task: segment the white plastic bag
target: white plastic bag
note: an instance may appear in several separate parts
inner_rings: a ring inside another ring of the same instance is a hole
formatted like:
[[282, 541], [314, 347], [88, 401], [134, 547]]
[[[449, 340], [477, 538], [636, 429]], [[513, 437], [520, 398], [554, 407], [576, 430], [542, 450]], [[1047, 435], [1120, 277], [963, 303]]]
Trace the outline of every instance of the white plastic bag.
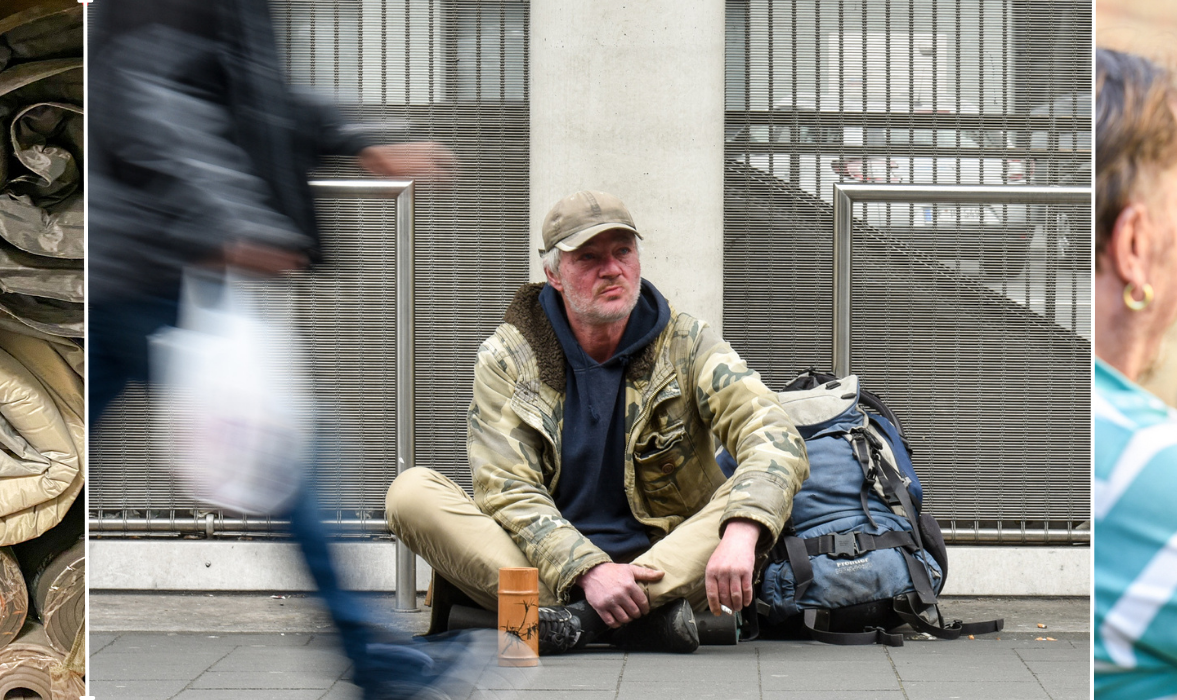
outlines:
[[221, 274], [189, 269], [184, 274], [178, 327], [161, 329], [150, 338], [155, 420], [169, 433], [176, 474], [191, 496], [209, 505], [249, 514], [279, 513], [288, 505], [299, 487], [309, 458], [313, 428], [312, 398], [307, 379], [307, 368], [298, 338], [272, 314], [259, 315], [246, 287], [234, 273]]

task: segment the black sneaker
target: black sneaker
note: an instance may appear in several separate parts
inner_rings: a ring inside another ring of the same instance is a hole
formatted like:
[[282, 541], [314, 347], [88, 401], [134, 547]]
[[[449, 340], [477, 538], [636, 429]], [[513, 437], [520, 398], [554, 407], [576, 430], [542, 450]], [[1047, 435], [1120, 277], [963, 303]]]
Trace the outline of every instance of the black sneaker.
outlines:
[[678, 599], [651, 611], [648, 615], [622, 626], [613, 632], [611, 642], [619, 648], [629, 651], [650, 651], [680, 653], [693, 653], [699, 646], [699, 634], [692, 608], [685, 599]]
[[580, 620], [567, 609], [562, 607], [539, 607], [539, 655], [552, 655], [564, 653], [575, 646], [581, 637], [581, 629]]

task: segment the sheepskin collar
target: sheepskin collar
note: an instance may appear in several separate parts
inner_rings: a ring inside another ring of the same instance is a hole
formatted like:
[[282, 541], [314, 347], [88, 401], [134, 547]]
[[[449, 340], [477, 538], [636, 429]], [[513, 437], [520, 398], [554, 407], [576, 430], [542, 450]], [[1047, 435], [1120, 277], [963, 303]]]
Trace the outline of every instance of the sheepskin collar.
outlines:
[[[531, 347], [537, 359], [539, 378], [546, 384], [558, 392], [565, 393], [566, 359], [557, 336], [539, 301], [539, 294], [545, 285], [541, 282], [520, 286], [504, 315], [504, 322], [515, 326]], [[650, 343], [631, 359], [626, 369], [626, 378], [635, 381], [648, 377], [654, 368], [657, 340]]]

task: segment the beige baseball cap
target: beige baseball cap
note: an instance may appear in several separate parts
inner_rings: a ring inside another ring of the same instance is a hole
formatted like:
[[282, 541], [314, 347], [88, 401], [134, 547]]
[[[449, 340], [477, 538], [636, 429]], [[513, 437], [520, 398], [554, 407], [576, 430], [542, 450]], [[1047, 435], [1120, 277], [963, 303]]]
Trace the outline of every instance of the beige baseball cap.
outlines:
[[542, 226], [544, 248], [540, 252], [545, 253], [556, 247], [564, 251], [573, 251], [598, 234], [608, 230], [621, 229], [631, 231], [641, 239], [628, 210], [618, 197], [603, 192], [583, 190], [562, 199], [547, 213]]

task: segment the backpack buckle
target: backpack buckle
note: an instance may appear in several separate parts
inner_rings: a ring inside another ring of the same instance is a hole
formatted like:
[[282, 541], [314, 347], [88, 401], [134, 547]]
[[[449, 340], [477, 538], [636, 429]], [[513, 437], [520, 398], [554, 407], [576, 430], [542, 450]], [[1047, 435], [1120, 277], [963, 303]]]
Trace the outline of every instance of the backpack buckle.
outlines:
[[851, 559], [856, 557], [863, 552], [858, 549], [856, 535], [855, 533], [833, 533], [833, 542], [834, 550], [828, 555], [833, 558], [846, 558]]

